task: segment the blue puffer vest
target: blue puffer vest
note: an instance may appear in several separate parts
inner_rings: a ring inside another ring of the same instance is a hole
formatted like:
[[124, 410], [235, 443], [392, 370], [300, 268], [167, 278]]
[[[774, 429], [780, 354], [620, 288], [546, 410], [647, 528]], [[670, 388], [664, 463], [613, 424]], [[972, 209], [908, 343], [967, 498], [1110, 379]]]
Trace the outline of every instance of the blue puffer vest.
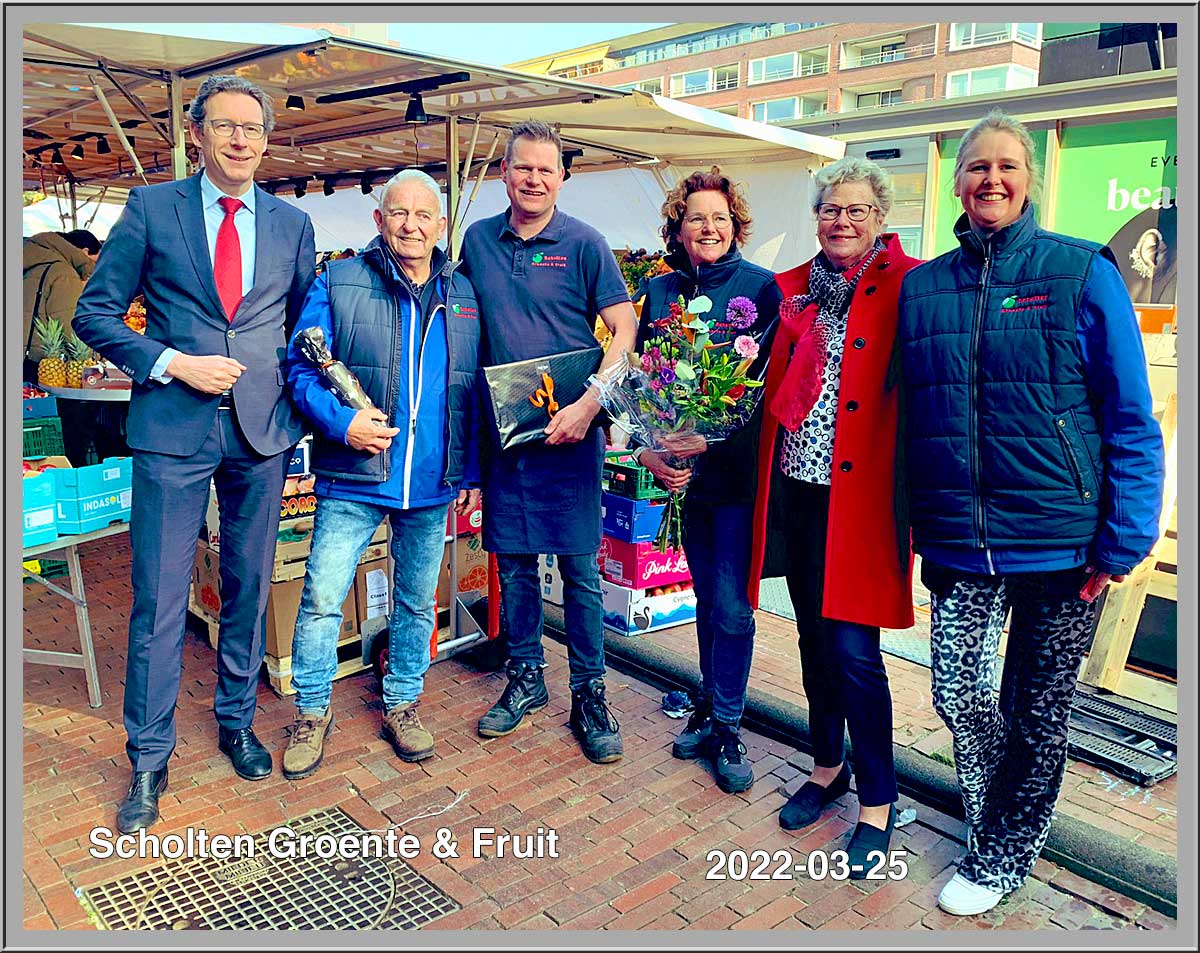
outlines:
[[[353, 371], [376, 406], [385, 409], [395, 406], [402, 343], [397, 295], [405, 292], [397, 286], [377, 237], [355, 258], [330, 262], [327, 271], [328, 293], [334, 331], [329, 350]], [[460, 263], [448, 260], [439, 248], [434, 249], [430, 272], [442, 280], [428, 280], [421, 293], [422, 337], [437, 309], [444, 309], [448, 360], [448, 407], [444, 479], [452, 487], [463, 479], [468, 441], [473, 440], [473, 389], [478, 359], [480, 328], [476, 298], [469, 280], [455, 272]], [[325, 438], [318, 431], [314, 434], [313, 471], [322, 477], [379, 483], [386, 479], [389, 453], [365, 454]], [[440, 287], [448, 289], [445, 302], [441, 298]]]
[[1029, 204], [1019, 219], [984, 242], [962, 215], [954, 229], [961, 247], [913, 269], [904, 279], [899, 304], [899, 342], [904, 391], [905, 448], [914, 549], [926, 544], [984, 549], [1034, 549], [1089, 545], [1099, 529], [1101, 440], [1097, 415], [1086, 385], [1077, 329], [1082, 290], [1098, 254], [1112, 254], [1097, 244], [1041, 230]]

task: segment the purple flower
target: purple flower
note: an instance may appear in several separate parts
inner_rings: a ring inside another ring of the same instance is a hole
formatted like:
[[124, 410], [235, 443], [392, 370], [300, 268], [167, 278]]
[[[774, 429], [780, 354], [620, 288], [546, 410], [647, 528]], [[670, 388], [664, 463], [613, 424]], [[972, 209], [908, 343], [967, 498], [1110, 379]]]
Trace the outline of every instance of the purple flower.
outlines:
[[676, 372], [670, 367], [663, 367], [660, 371], [661, 379], [663, 383], [668, 385], [674, 382], [676, 378]]
[[743, 330], [752, 326], [758, 318], [756, 304], [746, 296], [736, 296], [728, 302], [725, 318], [734, 328]]
[[750, 335], [741, 335], [735, 339], [734, 345], [734, 349], [739, 356], [745, 359], [753, 359], [758, 357], [760, 348], [757, 342]]

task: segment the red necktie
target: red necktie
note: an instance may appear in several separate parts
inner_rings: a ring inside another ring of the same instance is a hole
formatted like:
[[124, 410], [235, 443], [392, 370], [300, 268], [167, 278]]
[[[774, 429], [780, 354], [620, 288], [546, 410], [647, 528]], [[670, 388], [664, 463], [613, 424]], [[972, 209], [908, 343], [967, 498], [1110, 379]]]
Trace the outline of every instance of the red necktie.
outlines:
[[227, 320], [231, 323], [242, 298], [242, 260], [239, 236], [234, 221], [234, 215], [244, 205], [240, 200], [229, 197], [222, 197], [218, 201], [225, 214], [218, 231], [214, 259], [214, 277], [218, 295], [226, 313]]

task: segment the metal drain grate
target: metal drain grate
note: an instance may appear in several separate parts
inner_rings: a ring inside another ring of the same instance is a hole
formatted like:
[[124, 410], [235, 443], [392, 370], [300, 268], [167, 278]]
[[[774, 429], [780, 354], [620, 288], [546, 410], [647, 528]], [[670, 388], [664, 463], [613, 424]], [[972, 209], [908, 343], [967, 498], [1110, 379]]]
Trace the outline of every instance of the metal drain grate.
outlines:
[[[267, 831], [255, 836], [253, 857], [230, 860], [179, 860], [81, 892], [104, 930], [330, 930], [415, 929], [459, 909], [460, 905], [398, 858], [278, 858], [267, 853]], [[296, 833], [342, 835], [364, 831], [343, 810], [333, 807], [287, 823]]]
[[1151, 739], [1161, 745], [1177, 750], [1177, 726], [1161, 718], [1135, 711], [1123, 706], [1090, 694], [1077, 693], [1073, 705], [1074, 711], [1111, 724]]

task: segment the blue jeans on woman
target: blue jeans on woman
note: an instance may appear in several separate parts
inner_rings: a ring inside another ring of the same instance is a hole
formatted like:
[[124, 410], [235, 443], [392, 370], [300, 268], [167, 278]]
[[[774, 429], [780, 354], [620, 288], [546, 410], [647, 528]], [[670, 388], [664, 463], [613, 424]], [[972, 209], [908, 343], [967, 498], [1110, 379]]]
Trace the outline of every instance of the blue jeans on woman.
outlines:
[[430, 641], [436, 621], [435, 602], [438, 577], [444, 552], [448, 508], [445, 504], [413, 509], [394, 509], [361, 502], [321, 497], [317, 506], [313, 536], [292, 646], [292, 680], [298, 711], [326, 713], [331, 699], [332, 683], [337, 667], [337, 644], [343, 619], [341, 608], [354, 581], [359, 559], [385, 516], [391, 522], [391, 551], [394, 567], [388, 641], [388, 667], [382, 684], [385, 710], [419, 699], [430, 662]]
[[714, 720], [737, 726], [743, 713], [755, 639], [755, 619], [747, 594], [753, 519], [753, 504], [719, 504], [685, 498], [683, 521], [683, 540], [697, 603], [696, 627], [702, 692], [712, 697]]
[[[573, 691], [583, 688], [591, 679], [605, 677], [602, 600], [596, 551], [582, 554], [556, 554], [564, 589], [564, 611], [569, 667], [569, 687]], [[541, 666], [545, 663], [542, 643], [543, 625], [543, 606], [538, 569], [538, 554], [497, 554], [497, 564], [502, 593], [501, 606], [507, 631], [509, 661]]]

